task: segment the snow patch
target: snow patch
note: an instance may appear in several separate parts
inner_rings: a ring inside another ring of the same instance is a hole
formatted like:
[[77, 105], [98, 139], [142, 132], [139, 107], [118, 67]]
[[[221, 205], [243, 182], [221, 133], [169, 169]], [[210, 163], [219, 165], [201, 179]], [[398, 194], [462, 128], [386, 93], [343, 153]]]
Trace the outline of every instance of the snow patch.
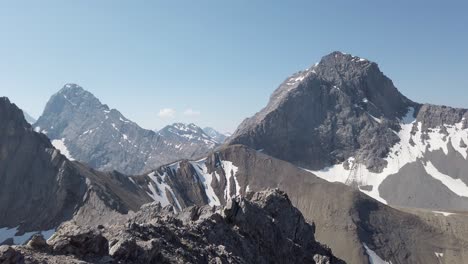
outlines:
[[381, 258], [365, 244], [363, 244], [365, 248], [367, 255], [368, 253], [369, 259], [370, 264], [391, 264], [391, 262], [389, 262], [385, 261]]
[[449, 216], [455, 214], [455, 213], [446, 212], [440, 211], [432, 211], [432, 212], [437, 214], [441, 214], [445, 216]]
[[152, 182], [149, 183], [148, 187], [150, 190], [152, 192], [147, 194], [155, 201], [160, 203], [163, 207], [171, 204], [168, 198], [168, 195], [171, 195], [172, 199], [176, 202], [176, 207], [174, 207], [174, 210], [178, 209], [179, 210], [183, 210], [173, 191], [171, 187], [165, 181], [166, 177], [168, 177], [166, 172], [165, 171], [162, 175], [158, 173], [158, 175], [161, 179], [159, 183], [157, 176], [156, 178], [156, 172], [151, 172], [151, 173], [147, 175], [151, 180]]
[[65, 138], [61, 138], [63, 139], [58, 139], [52, 140], [52, 144], [56, 149], [60, 151], [60, 153], [66, 157], [71, 161], [75, 160], [74, 159], [70, 153], [65, 143]]
[[455, 179], [449, 176], [442, 173], [429, 161], [428, 160], [424, 166], [424, 167], [427, 173], [433, 177], [434, 178], [440, 181], [448, 188], [453, 192], [458, 195], [461, 196], [468, 197], [468, 186], [460, 179]]
[[221, 203], [212, 186], [211, 186], [213, 178], [213, 174], [217, 175], [216, 174], [216, 172], [212, 173], [208, 173], [208, 170], [205, 163], [206, 159], [201, 160], [193, 162], [190, 162], [193, 167], [196, 170], [198, 178], [203, 184], [205, 191], [205, 193], [208, 199], [210, 207], [211, 206], [219, 206]]
[[55, 228], [53, 229], [42, 231], [37, 231], [27, 232], [22, 235], [16, 235], [17, 232], [19, 227], [12, 228], [8, 228], [4, 227], [6, 228], [0, 228], [0, 243], [1, 243], [10, 238], [12, 238], [15, 245], [21, 245], [28, 241], [31, 237], [35, 234], [41, 233], [47, 241], [55, 232]]
[[230, 184], [230, 180], [232, 176], [234, 178], [236, 193], [237, 196], [240, 195], [240, 185], [237, 179], [236, 174], [238, 170], [238, 166], [237, 168], [231, 161], [221, 161], [221, 165], [225, 173], [226, 177], [226, 186], [224, 194], [224, 197], [226, 201], [230, 198], [231, 198], [230, 191], [231, 187]]

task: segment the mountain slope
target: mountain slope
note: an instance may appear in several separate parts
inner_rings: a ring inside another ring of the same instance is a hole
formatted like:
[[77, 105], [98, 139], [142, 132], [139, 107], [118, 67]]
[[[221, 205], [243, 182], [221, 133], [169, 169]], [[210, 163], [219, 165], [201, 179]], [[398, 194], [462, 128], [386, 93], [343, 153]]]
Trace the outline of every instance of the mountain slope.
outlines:
[[6, 239], [14, 239], [8, 243], [21, 243], [36, 231], [45, 231], [52, 232], [61, 223], [72, 218], [82, 224], [92, 224], [96, 222], [107, 222], [115, 220], [130, 211], [136, 211], [144, 203], [151, 201], [150, 197], [145, 193], [134, 187], [127, 177], [115, 172], [111, 173], [102, 173], [87, 168], [79, 163], [69, 161], [56, 149], [52, 145], [44, 134], [34, 132], [31, 126], [25, 121], [22, 111], [4, 97], [0, 99], [0, 183], [0, 244]]
[[416, 103], [403, 96], [393, 84], [391, 80], [380, 71], [376, 63], [341, 52], [334, 52], [324, 57], [317, 65], [290, 77], [273, 93], [267, 106], [252, 117], [245, 120], [226, 144], [243, 144], [255, 149], [259, 149], [272, 156], [289, 161], [316, 174], [326, 180], [342, 182], [357, 188], [382, 202], [397, 205], [439, 209], [468, 210], [468, 170], [467, 153], [468, 131], [467, 126], [468, 114], [466, 109], [460, 109]]
[[[299, 209], [307, 220], [315, 224], [317, 240], [330, 246], [336, 256], [350, 263], [369, 263], [372, 255], [393, 263], [464, 263], [467, 259], [468, 241], [464, 235], [468, 229], [468, 215], [457, 213], [428, 212], [424, 214], [404, 211], [384, 205], [360, 192], [340, 183], [330, 183], [294, 165], [240, 145], [235, 145], [223, 148], [204, 159], [196, 161], [182, 161], [164, 166], [146, 175], [132, 177], [132, 180], [164, 205], [172, 205], [176, 208], [197, 205], [209, 204], [214, 206], [226, 204], [230, 197], [237, 195], [246, 196], [251, 191], [257, 191], [269, 188], [278, 188], [285, 191], [295, 207]], [[434, 252], [443, 254], [444, 258], [438, 258]]]
[[203, 140], [192, 140], [186, 137], [170, 135], [169, 133], [159, 133], [141, 128], [135, 123], [127, 119], [118, 111], [103, 104], [92, 94], [75, 84], [67, 84], [64, 88], [50, 98], [43, 113], [34, 126], [48, 136], [53, 142], [55, 146], [66, 150], [70, 158], [85, 162], [91, 167], [102, 170], [116, 170], [129, 174], [135, 174], [140, 173], [172, 161], [184, 158], [194, 158], [200, 155], [204, 155], [217, 145], [211, 139]]

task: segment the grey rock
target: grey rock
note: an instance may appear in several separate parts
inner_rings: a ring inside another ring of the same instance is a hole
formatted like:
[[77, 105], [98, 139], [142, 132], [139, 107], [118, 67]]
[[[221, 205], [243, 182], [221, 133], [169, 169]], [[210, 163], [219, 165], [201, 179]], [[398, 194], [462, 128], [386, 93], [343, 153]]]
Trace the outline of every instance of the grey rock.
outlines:
[[48, 242], [53, 252], [64, 255], [71, 254], [79, 258], [85, 258], [108, 255], [109, 250], [109, 244], [107, 239], [103, 236], [99, 230], [85, 228], [81, 227], [81, 228], [71, 223], [66, 223], [61, 225], [56, 234]]
[[421, 122], [423, 131], [427, 131], [427, 129], [440, 127], [443, 129], [446, 127], [443, 125], [453, 125], [462, 121], [463, 118], [468, 119], [468, 109], [454, 108], [446, 106], [442, 106], [427, 104], [423, 104], [421, 108], [417, 115], [417, 121]]
[[5, 264], [21, 264], [25, 263], [24, 257], [22, 253], [9, 246], [0, 246], [0, 263]]
[[49, 246], [48, 245], [46, 241], [42, 234], [34, 234], [27, 243], [27, 246], [36, 249], [45, 249]]

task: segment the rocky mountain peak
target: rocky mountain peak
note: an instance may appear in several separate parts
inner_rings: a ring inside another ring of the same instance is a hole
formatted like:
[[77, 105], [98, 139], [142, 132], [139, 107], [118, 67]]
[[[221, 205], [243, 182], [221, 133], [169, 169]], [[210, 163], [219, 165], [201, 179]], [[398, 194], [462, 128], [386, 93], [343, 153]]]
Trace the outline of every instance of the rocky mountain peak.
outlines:
[[369, 108], [375, 114], [379, 116], [384, 116], [391, 119], [403, 117], [407, 112], [408, 106], [417, 107], [417, 104], [411, 101], [401, 94], [390, 79], [381, 72], [377, 64], [366, 59], [337, 51], [335, 51], [323, 57], [314, 70], [320, 80], [328, 82], [331, 89], [340, 91], [350, 98], [352, 104], [364, 105], [365, 108]]
[[377, 64], [368, 60], [340, 52], [333, 52], [322, 58], [320, 62], [306, 70], [294, 74], [286, 79], [273, 93], [267, 106], [252, 117], [245, 120], [229, 140], [228, 144], [244, 144], [256, 149], [263, 149], [269, 154], [295, 163], [303, 167], [320, 169], [333, 164], [342, 162], [352, 156], [373, 170], [378, 171], [386, 166], [382, 159], [387, 155], [390, 146], [399, 141], [394, 131], [400, 131], [400, 121], [412, 108], [418, 110], [420, 106], [403, 96], [394, 85], [392, 81], [381, 72]]
[[[80, 108], [90, 110], [96, 109], [100, 109], [109, 110], [109, 107], [107, 105], [103, 105], [98, 98], [97, 98], [90, 92], [84, 89], [80, 85], [69, 83], [64, 85], [62, 89], [57, 92], [51, 99], [50, 101], [52, 105], [56, 101], [57, 106], [60, 105], [66, 105], [70, 108]], [[47, 111], [47, 105], [46, 108]]]

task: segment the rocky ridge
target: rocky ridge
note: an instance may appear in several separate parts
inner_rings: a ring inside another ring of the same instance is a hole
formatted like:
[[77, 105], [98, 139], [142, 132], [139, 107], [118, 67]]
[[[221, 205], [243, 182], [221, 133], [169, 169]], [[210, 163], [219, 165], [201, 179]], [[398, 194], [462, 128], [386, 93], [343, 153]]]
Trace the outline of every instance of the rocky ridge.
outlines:
[[39, 236], [35, 237], [25, 246], [0, 248], [0, 259], [5, 263], [38, 263], [44, 261], [48, 263], [120, 263], [318, 263], [345, 263], [335, 257], [330, 249], [315, 241], [314, 236], [315, 226], [307, 223], [298, 210], [293, 207], [286, 194], [277, 190], [269, 190], [261, 192], [250, 193], [243, 197], [236, 197], [230, 200], [225, 207], [196, 206], [187, 208], [175, 214], [170, 206], [164, 208], [158, 203], [147, 204], [133, 217], [124, 224], [89, 228], [77, 226], [71, 222], [63, 224], [47, 242]]

